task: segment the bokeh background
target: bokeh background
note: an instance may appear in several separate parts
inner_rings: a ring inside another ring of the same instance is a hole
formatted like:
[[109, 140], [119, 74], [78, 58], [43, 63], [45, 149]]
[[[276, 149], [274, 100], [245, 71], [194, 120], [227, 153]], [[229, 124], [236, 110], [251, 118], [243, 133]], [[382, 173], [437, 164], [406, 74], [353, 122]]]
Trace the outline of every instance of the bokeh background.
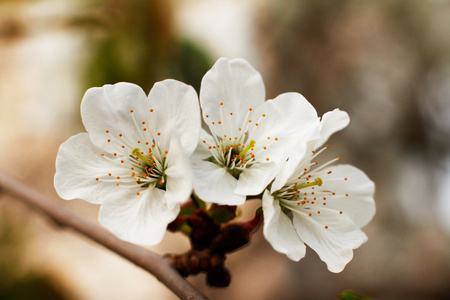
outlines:
[[[365, 171], [376, 183], [377, 216], [365, 229], [370, 240], [355, 252], [354, 258], [340, 275], [329, 273], [314, 251], [308, 249], [306, 258], [296, 263], [275, 252], [258, 231], [249, 246], [229, 256], [227, 263], [233, 274], [231, 286], [224, 289], [207, 288], [203, 274], [188, 279], [213, 299], [332, 299], [346, 288], [376, 299], [450, 299], [450, 1], [440, 0], [276, 0], [33, 0], [0, 0], [0, 170], [19, 178], [77, 214], [97, 222], [98, 207], [79, 200], [65, 201], [58, 198], [53, 188], [54, 162], [59, 145], [72, 135], [84, 131], [79, 114], [80, 101], [87, 88], [120, 81], [134, 82], [149, 91], [155, 81], [173, 78], [189, 83], [198, 89], [203, 75], [220, 56], [246, 58], [264, 77], [268, 99], [287, 91], [300, 92], [316, 107], [320, 115], [337, 107], [348, 112], [351, 118], [350, 127], [332, 137], [330, 152]], [[0, 194], [0, 299], [177, 299], [171, 292], [150, 275], [78, 234], [60, 229], [16, 200]], [[161, 245], [149, 248], [157, 253], [182, 252], [188, 249], [188, 241], [179, 234], [167, 234]], [[255, 207], [247, 204], [242, 217], [250, 216]]]

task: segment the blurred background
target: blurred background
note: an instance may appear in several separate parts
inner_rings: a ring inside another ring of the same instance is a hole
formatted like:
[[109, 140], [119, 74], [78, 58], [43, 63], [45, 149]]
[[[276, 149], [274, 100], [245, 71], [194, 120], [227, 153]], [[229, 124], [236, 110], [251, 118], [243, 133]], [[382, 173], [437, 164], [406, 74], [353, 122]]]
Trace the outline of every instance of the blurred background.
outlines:
[[[84, 130], [79, 113], [80, 102], [87, 88], [120, 81], [128, 81], [141, 85], [147, 93], [156, 81], [172, 77], [192, 85], [198, 90], [202, 76], [220, 56], [244, 58], [263, 74], [268, 100], [283, 92], [300, 92], [315, 106], [320, 115], [337, 107], [348, 112], [351, 118], [350, 127], [332, 137], [330, 152], [365, 171], [376, 184], [377, 215], [365, 230], [370, 240], [354, 252], [354, 257], [341, 274], [331, 274], [312, 249], [308, 249], [306, 257], [297, 263], [274, 251], [258, 230], [249, 246], [229, 256], [227, 263], [233, 277], [230, 287], [223, 289], [207, 288], [203, 274], [188, 279], [213, 299], [333, 299], [346, 288], [376, 299], [450, 299], [450, 1], [440, 0], [296, 0], [84, 0], [0, 0], [0, 169], [38, 189], [77, 214], [97, 222], [98, 207], [79, 200], [65, 201], [58, 198], [53, 187], [54, 163], [59, 145], [71, 136]], [[69, 230], [61, 230], [14, 199], [0, 194], [0, 299], [177, 299], [171, 292], [150, 275], [105, 249]], [[161, 244], [150, 249], [161, 254], [187, 251], [189, 243], [183, 236], [169, 233]], [[243, 218], [251, 215], [255, 207], [246, 205]]]

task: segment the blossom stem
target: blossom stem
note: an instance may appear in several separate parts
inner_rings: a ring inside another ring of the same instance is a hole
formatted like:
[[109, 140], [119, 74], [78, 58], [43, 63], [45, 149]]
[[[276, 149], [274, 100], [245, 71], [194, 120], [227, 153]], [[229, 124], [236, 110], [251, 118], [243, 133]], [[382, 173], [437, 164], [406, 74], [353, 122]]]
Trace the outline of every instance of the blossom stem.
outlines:
[[188, 282], [170, 265], [170, 261], [148, 250], [133, 244], [122, 241], [105, 229], [83, 219], [72, 213], [68, 210], [58, 205], [51, 199], [33, 189], [25, 183], [15, 179], [10, 175], [0, 172], [0, 191], [10, 195], [23, 202], [32, 208], [48, 216], [58, 225], [69, 228], [94, 241], [108, 249], [114, 252], [147, 271], [154, 276], [176, 294], [181, 299], [204, 299], [209, 299]]

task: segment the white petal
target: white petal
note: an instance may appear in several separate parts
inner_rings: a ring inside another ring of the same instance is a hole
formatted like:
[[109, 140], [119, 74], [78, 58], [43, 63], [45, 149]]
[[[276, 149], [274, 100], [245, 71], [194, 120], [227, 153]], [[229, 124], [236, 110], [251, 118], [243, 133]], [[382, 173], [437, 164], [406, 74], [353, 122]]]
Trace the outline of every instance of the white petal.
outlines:
[[321, 208], [319, 213], [311, 210], [312, 216], [301, 210], [293, 210], [293, 223], [302, 240], [318, 254], [322, 261], [326, 262], [329, 271], [337, 273], [342, 271], [347, 263], [352, 259], [353, 255], [352, 249], [356, 249], [367, 240], [366, 235], [354, 223], [350, 218], [334, 210]]
[[184, 202], [188, 199], [192, 192], [192, 172], [189, 160], [181, 148], [178, 140], [175, 136], [172, 137], [166, 160], [168, 167], [165, 171], [167, 176], [166, 193], [165, 195], [168, 206], [172, 208], [176, 205]]
[[281, 166], [277, 165], [272, 162], [267, 163], [259, 163], [246, 169], [241, 173], [237, 182], [237, 186], [234, 192], [241, 195], [257, 195], [261, 193], [267, 186], [272, 180], [275, 175]]
[[206, 161], [193, 161], [194, 179], [194, 189], [196, 193], [203, 201], [216, 203], [226, 205], [240, 205], [244, 203], [246, 198], [245, 196], [234, 193], [238, 181], [224, 169], [213, 163]]
[[[220, 58], [211, 69], [205, 75], [202, 80], [200, 94], [200, 101], [204, 116], [209, 115], [203, 119], [210, 127], [212, 121], [217, 122], [221, 120], [226, 128], [230, 123], [234, 124], [234, 128], [227, 134], [232, 135], [236, 135], [238, 129], [244, 121], [246, 115], [250, 108], [254, 109], [264, 103], [265, 99], [265, 88], [261, 76], [247, 61], [240, 59], [236, 59]], [[224, 119], [221, 118], [220, 110], [221, 108]], [[223, 105], [219, 106], [222, 101]]]
[[201, 126], [200, 111], [197, 94], [194, 88], [181, 82], [174, 80], [165, 80], [155, 84], [151, 90], [148, 97], [152, 108], [154, 109], [152, 119], [156, 132], [168, 132], [175, 130], [180, 138], [180, 142], [185, 152], [189, 155], [195, 150], [199, 136]]
[[212, 136], [208, 133], [202, 128], [200, 134], [200, 138], [198, 142], [198, 145], [191, 157], [192, 160], [203, 160], [208, 158], [212, 156], [211, 152], [208, 147], [210, 146], [208, 145], [214, 145], [216, 144]]
[[320, 140], [316, 143], [315, 148], [318, 148], [324, 144], [329, 138], [333, 134], [338, 131], [343, 129], [349, 124], [350, 120], [348, 114], [344, 111], [337, 109], [334, 110], [326, 113], [322, 116], [321, 121]]
[[307, 147], [307, 141], [306, 141], [302, 143], [297, 143], [295, 151], [291, 153], [288, 160], [283, 164], [281, 170], [276, 176], [271, 189], [272, 191], [276, 191], [282, 188], [288, 181], [293, 176], [297, 177], [299, 176], [294, 174], [297, 167], [302, 161], [305, 156], [309, 150]]
[[[256, 110], [255, 115], [258, 116], [266, 115], [258, 121], [251, 121], [259, 123], [250, 134], [251, 138], [256, 141], [255, 148], [257, 152], [257, 159], [262, 162], [268, 161], [276, 163], [269, 169], [265, 164], [260, 168], [260, 164], [252, 166], [246, 171], [249, 175], [242, 173], [239, 182], [243, 181], [253, 190], [248, 190], [247, 193], [259, 193], [271, 182], [274, 177], [284, 165], [288, 156], [294, 152], [298, 155], [304, 155], [306, 151], [306, 141], [318, 136], [319, 130], [319, 123], [316, 111], [308, 101], [301, 95], [297, 93], [286, 93], [279, 96], [273, 100], [269, 100]], [[277, 189], [281, 188], [294, 170], [296, 160], [290, 162], [288, 166], [277, 176], [282, 176], [275, 183]], [[241, 188], [239, 183], [237, 193], [244, 193], [244, 183]], [[253, 169], [256, 169], [254, 174], [252, 174]], [[250, 186], [254, 181], [254, 187]], [[245, 180], [248, 175], [249, 180]]]
[[[291, 151], [305, 151], [294, 146], [300, 141], [306, 141], [319, 134], [319, 123], [316, 111], [312, 105], [301, 95], [297, 93], [286, 93], [280, 95], [273, 100], [269, 100], [255, 110], [255, 117], [266, 115], [260, 119], [258, 126], [255, 125], [248, 136], [256, 141], [255, 149], [261, 150], [263, 146], [267, 146], [267, 149], [261, 151], [261, 155], [258, 155], [257, 159], [273, 161], [278, 163], [286, 160]], [[259, 120], [251, 120], [255, 123]]]
[[100, 88], [98, 87], [89, 89], [84, 96], [81, 105], [81, 114], [83, 123], [90, 136], [91, 140], [95, 145], [112, 153], [120, 149], [120, 145], [107, 141], [110, 137], [105, 130], [109, 130], [110, 134], [117, 138], [122, 133], [124, 139], [133, 144], [137, 142], [141, 137], [141, 131], [137, 129], [130, 112], [132, 109], [135, 118], [139, 124], [143, 121], [148, 121], [150, 112], [150, 105], [147, 97], [143, 90], [138, 86], [134, 84], [121, 82], [114, 85], [106, 85]]
[[262, 203], [264, 218], [264, 223], [263, 232], [266, 239], [276, 251], [287, 255], [291, 260], [298, 261], [305, 256], [306, 248], [303, 242], [294, 228], [291, 221], [281, 210], [278, 200], [274, 200], [270, 193], [266, 190], [263, 196]]
[[179, 211], [179, 206], [170, 208], [166, 205], [165, 196], [165, 191], [157, 188], [151, 188], [147, 189], [141, 189], [140, 195], [131, 194], [129, 190], [122, 189], [120, 193], [107, 198], [101, 207], [99, 213], [99, 222], [104, 226], [110, 230], [121, 239], [129, 242], [146, 245], [155, 245], [161, 241], [165, 233], [168, 224], [175, 219]]
[[[375, 213], [374, 193], [375, 187], [374, 183], [368, 178], [366, 174], [357, 168], [350, 165], [338, 165], [327, 168], [332, 172], [322, 178], [323, 184], [321, 187], [322, 190], [329, 190], [336, 193], [336, 195], [341, 195], [344, 197], [335, 198], [331, 196], [327, 202], [327, 207], [335, 209], [350, 217], [354, 221], [357, 226], [362, 227], [369, 223]], [[345, 194], [349, 194], [346, 198]]]
[[73, 136], [60, 146], [56, 161], [56, 172], [54, 182], [57, 193], [62, 198], [68, 200], [79, 198], [91, 203], [98, 204], [102, 203], [105, 197], [109, 197], [109, 195], [118, 191], [115, 183], [109, 182], [96, 181], [97, 177], [104, 176], [116, 169], [117, 165], [105, 158], [101, 156], [102, 150], [92, 144], [87, 133], [82, 133]]

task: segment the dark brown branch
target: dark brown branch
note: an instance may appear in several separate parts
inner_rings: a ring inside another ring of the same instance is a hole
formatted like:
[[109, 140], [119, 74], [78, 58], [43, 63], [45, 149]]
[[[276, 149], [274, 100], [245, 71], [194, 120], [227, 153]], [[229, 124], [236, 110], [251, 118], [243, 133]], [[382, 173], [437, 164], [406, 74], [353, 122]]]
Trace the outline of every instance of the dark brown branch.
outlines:
[[128, 260], [152, 274], [178, 296], [182, 299], [209, 299], [204, 295], [188, 282], [170, 265], [169, 261], [158, 255], [138, 246], [120, 240], [108, 231], [97, 225], [79, 217], [60, 206], [56, 204], [47, 197], [23, 183], [0, 171], [0, 191], [8, 194], [20, 200], [31, 207], [50, 217], [53, 221], [59, 225], [70, 228], [91, 239], [107, 248]]
[[206, 273], [206, 278], [209, 286], [216, 287], [228, 287], [231, 281], [231, 274], [225, 266], [226, 255], [249, 244], [253, 232], [258, 229], [262, 221], [262, 214], [257, 211], [251, 220], [240, 222], [228, 222], [236, 217], [236, 206], [220, 205], [213, 204], [208, 210], [200, 208], [193, 211], [192, 215], [183, 215], [176, 218], [176, 220], [169, 224], [168, 229], [172, 231], [182, 230], [183, 226], [187, 226], [190, 230], [185, 230], [190, 239], [191, 245], [191, 250], [183, 254], [167, 254], [165, 257], [171, 261], [171, 265], [178, 270], [181, 275], [186, 277], [190, 275], [194, 275], [202, 272]]

